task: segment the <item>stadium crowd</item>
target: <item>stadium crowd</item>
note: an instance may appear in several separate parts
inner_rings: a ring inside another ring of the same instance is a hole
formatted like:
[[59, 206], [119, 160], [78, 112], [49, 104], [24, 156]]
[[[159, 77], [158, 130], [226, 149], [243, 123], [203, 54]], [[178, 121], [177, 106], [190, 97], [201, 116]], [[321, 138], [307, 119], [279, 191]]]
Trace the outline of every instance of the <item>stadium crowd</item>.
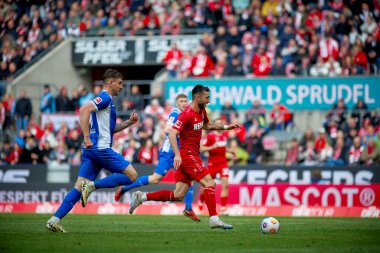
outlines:
[[162, 0], [84, 0], [12, 1], [0, 0], [0, 35], [1, 47], [0, 79], [11, 80], [16, 71], [26, 65], [43, 52], [70, 36], [127, 36], [165, 34], [178, 35], [196, 29], [207, 29], [211, 31], [203, 34], [199, 47], [195, 51], [177, 52], [174, 47], [165, 59], [169, 73], [174, 77], [184, 78], [189, 77], [254, 76], [283, 75], [292, 76], [342, 76], [362, 74], [377, 74], [380, 66], [380, 52], [379, 48], [380, 32], [380, 1], [316, 0], [307, 1], [299, 0], [180, 0], [176, 1]]
[[[288, 165], [354, 165], [361, 164], [365, 165], [380, 164], [380, 112], [376, 110], [369, 110], [363, 101], [359, 100], [356, 106], [349, 110], [341, 98], [326, 115], [325, 120], [316, 136], [312, 129], [307, 129], [301, 139], [292, 139], [283, 164]], [[8, 93], [0, 106], [0, 121], [3, 130], [4, 140], [1, 150], [1, 163], [4, 164], [61, 162], [65, 162], [75, 165], [81, 164], [80, 157], [83, 138], [78, 121], [72, 128], [68, 128], [68, 123], [64, 121], [58, 127], [52, 122], [47, 122], [43, 127], [34, 119], [32, 103], [22, 90], [18, 99], [14, 99]], [[293, 118], [293, 113], [282, 104], [274, 104], [271, 110], [266, 110], [257, 99], [246, 113], [239, 117], [239, 113], [228, 100], [224, 105], [219, 114], [208, 110], [209, 118], [213, 119], [217, 116], [227, 123], [235, 123], [244, 117], [243, 128], [228, 131], [228, 147], [234, 153], [228, 153], [229, 164], [258, 164], [271, 162], [270, 153], [266, 139], [272, 131], [292, 131], [297, 125]], [[141, 116], [141, 122], [114, 135], [113, 148], [120, 153], [130, 161], [151, 164], [157, 164], [158, 153], [165, 136], [164, 129], [167, 117], [174, 107], [169, 101], [165, 101], [159, 93], [150, 99], [148, 104], [144, 104], [138, 85], [131, 87], [131, 96], [115, 102], [118, 110], [118, 123], [128, 118], [133, 109], [137, 110]], [[64, 85], [57, 96], [53, 95], [48, 85], [46, 85], [39, 109], [41, 113], [51, 113], [60, 112], [78, 114], [78, 108], [101, 91], [101, 86], [95, 86], [91, 92], [82, 85], [72, 92], [72, 96], [67, 95], [67, 89]]]

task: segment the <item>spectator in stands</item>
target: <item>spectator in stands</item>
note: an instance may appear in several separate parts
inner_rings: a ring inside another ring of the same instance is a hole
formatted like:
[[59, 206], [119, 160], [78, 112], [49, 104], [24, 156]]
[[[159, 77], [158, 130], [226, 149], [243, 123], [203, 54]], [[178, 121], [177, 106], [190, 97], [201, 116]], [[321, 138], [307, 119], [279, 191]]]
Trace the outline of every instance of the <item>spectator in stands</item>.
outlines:
[[321, 38], [323, 39], [319, 42], [319, 57], [321, 57], [324, 62], [327, 62], [330, 58], [331, 56], [334, 60], [338, 60], [339, 45], [337, 41], [333, 38], [332, 37], [330, 33], [327, 33], [325, 38]]
[[267, 54], [265, 52], [265, 46], [261, 44], [258, 50], [254, 56], [252, 60], [252, 67], [254, 76], [268, 76], [271, 70], [271, 61]]
[[252, 121], [253, 119], [257, 119], [259, 121], [260, 125], [260, 127], [264, 127], [266, 125], [265, 118], [266, 109], [261, 105], [261, 101], [259, 100], [255, 100], [251, 107], [251, 108], [248, 109], [245, 114], [245, 121], [244, 125], [248, 128], [252, 125]]
[[232, 104], [230, 99], [226, 99], [221, 109], [220, 113], [221, 117], [223, 117], [227, 120], [227, 124], [238, 117], [238, 113], [234, 106]]
[[310, 141], [314, 143], [315, 143], [315, 136], [313, 131], [309, 126], [306, 130], [299, 143], [299, 148], [302, 153], [306, 148], [307, 142]]
[[42, 148], [40, 151], [40, 158], [41, 160], [38, 162], [45, 163], [49, 163], [53, 161], [57, 160], [57, 156], [55, 150], [53, 149], [48, 141], [45, 141]]
[[272, 108], [270, 112], [270, 118], [271, 120], [270, 125], [270, 129], [275, 130], [285, 130], [292, 122], [292, 118], [293, 118], [292, 114], [288, 108], [284, 105], [279, 103], [275, 103]]
[[14, 115], [16, 119], [17, 133], [21, 130], [26, 130], [28, 125], [29, 119], [31, 118], [32, 114], [32, 105], [29, 97], [26, 97], [26, 93], [24, 89], [20, 90], [20, 96], [16, 101]]
[[337, 121], [339, 126], [342, 126], [342, 123], [344, 123], [346, 119], [347, 108], [345, 104], [344, 99], [340, 98], [338, 101], [338, 103], [333, 105], [333, 106], [327, 114], [326, 117], [324, 125], [327, 127], [331, 120]]
[[285, 66], [283, 62], [283, 58], [279, 56], [275, 58], [277, 59], [276, 60], [275, 63], [272, 68], [270, 74], [270, 75], [279, 76], [285, 76]]
[[11, 160], [11, 152], [12, 154], [11, 143], [7, 140], [3, 142], [3, 147], [1, 148], [0, 159], [0, 164], [10, 164]]
[[326, 164], [328, 160], [332, 159], [334, 150], [333, 149], [330, 141], [327, 141], [324, 148], [321, 151], [319, 155], [319, 161], [321, 165], [322, 165]]
[[89, 92], [88, 88], [81, 84], [79, 87], [80, 92], [79, 105], [81, 107], [88, 101], [89, 101], [94, 98], [94, 94], [91, 92]]
[[244, 71], [242, 67], [242, 65], [240, 61], [239, 57], [236, 56], [231, 59], [231, 63], [227, 64], [227, 66], [224, 70], [223, 72], [223, 76], [234, 76], [239, 77], [237, 76], [242, 76], [244, 75]]
[[248, 130], [248, 134], [246, 138], [245, 143], [246, 151], [247, 151], [249, 155], [248, 159], [248, 163], [253, 164], [260, 164], [262, 161], [264, 153], [263, 142], [262, 129], [258, 128], [254, 126], [251, 126]]
[[157, 149], [153, 144], [152, 138], [151, 140], [150, 138], [146, 140], [144, 145], [143, 146], [139, 151], [138, 156], [138, 160], [141, 162], [139, 163], [150, 164], [155, 164], [156, 166], [158, 159], [158, 153]]
[[363, 99], [358, 99], [358, 100], [353, 109], [351, 116], [357, 120], [359, 122], [363, 122], [363, 120], [370, 117], [370, 114], [368, 108]]
[[328, 75], [329, 71], [329, 66], [325, 64], [322, 58], [320, 57], [318, 57], [317, 63], [310, 68], [310, 75], [314, 77], [323, 77]]
[[312, 166], [317, 164], [317, 154], [314, 149], [314, 143], [310, 141], [308, 141], [306, 145], [306, 149], [303, 152], [299, 154], [299, 160], [303, 163], [300, 163], [304, 166]]
[[163, 62], [165, 62], [167, 72], [170, 78], [175, 78], [177, 77], [177, 73], [180, 63], [182, 59], [183, 55], [182, 51], [177, 47], [177, 43], [172, 43], [171, 47], [166, 53], [165, 57], [163, 58]]
[[[67, 146], [69, 155], [69, 160], [73, 159], [81, 150], [81, 148], [83, 141], [83, 137], [76, 129], [72, 129], [68, 135], [66, 139], [67, 140], [62, 140], [62, 142], [65, 142]], [[61, 145], [61, 148], [63, 148], [63, 145]]]
[[360, 163], [360, 158], [363, 152], [364, 148], [365, 147], [361, 144], [361, 140], [360, 137], [355, 137], [353, 143], [354, 144], [350, 147], [349, 154], [349, 164], [352, 165], [356, 165]]
[[140, 147], [140, 143], [136, 141], [136, 140], [132, 138], [131, 140], [130, 138], [127, 148], [124, 149], [122, 155], [129, 161], [134, 162], [138, 162], [138, 156]]
[[320, 128], [319, 133], [315, 141], [314, 149], [317, 154], [319, 154], [324, 148], [327, 141], [327, 137], [325, 128], [321, 127], [323, 128]]
[[77, 89], [74, 89], [73, 88], [71, 97], [70, 102], [70, 111], [71, 111], [75, 112], [79, 110], [80, 107], [79, 102], [80, 96], [79, 98], [79, 93]]
[[298, 157], [299, 147], [298, 140], [295, 138], [293, 138], [290, 143], [290, 145], [287, 151], [285, 159], [285, 165], [288, 166], [297, 165], [298, 163]]
[[134, 84], [131, 88], [131, 95], [129, 99], [131, 103], [130, 106], [138, 111], [140, 111], [144, 109], [144, 100], [139, 88], [139, 86], [135, 85]]
[[2, 107], [4, 108], [4, 112], [3, 127], [2, 126], [3, 131], [5, 131], [9, 130], [12, 126], [12, 113], [15, 100], [12, 93], [6, 92], [2, 99]]
[[238, 145], [238, 143], [236, 139], [232, 139], [227, 147], [228, 150], [234, 150], [234, 153], [227, 153], [228, 164], [231, 165], [246, 165], [249, 158], [249, 155], [247, 151], [246, 151]]
[[209, 77], [209, 76], [214, 74], [215, 68], [214, 64], [212, 61], [211, 57], [207, 54], [206, 50], [203, 46], [199, 46], [197, 50], [197, 52], [193, 58], [192, 61], [190, 69], [191, 75], [194, 77]]
[[372, 137], [368, 142], [367, 146], [365, 147], [361, 156], [360, 159], [365, 165], [369, 165], [376, 164], [379, 162], [380, 155], [376, 145], [375, 146], [375, 141]]
[[333, 157], [327, 160], [327, 165], [330, 166], [334, 166], [345, 165], [347, 162], [347, 151], [345, 147], [344, 139], [342, 138], [338, 138], [335, 145], [333, 153]]
[[40, 106], [40, 111], [43, 113], [55, 113], [56, 109], [56, 102], [54, 97], [50, 89], [50, 85], [46, 84], [45, 83], [43, 90], [43, 95], [41, 99]]
[[59, 112], [67, 112], [71, 111], [71, 105], [70, 100], [67, 94], [67, 88], [66, 86], [62, 86], [60, 89], [60, 91], [56, 98], [56, 111]]
[[158, 99], [153, 99], [150, 104], [151, 105], [146, 106], [144, 112], [147, 115], [154, 117], [155, 119], [159, 119], [163, 116], [164, 110], [162, 106], [159, 103]]
[[26, 143], [24, 149], [23, 149], [19, 158], [19, 163], [22, 163], [37, 164], [40, 158], [40, 151], [36, 142], [34, 138], [33, 137], [29, 137], [26, 139]]

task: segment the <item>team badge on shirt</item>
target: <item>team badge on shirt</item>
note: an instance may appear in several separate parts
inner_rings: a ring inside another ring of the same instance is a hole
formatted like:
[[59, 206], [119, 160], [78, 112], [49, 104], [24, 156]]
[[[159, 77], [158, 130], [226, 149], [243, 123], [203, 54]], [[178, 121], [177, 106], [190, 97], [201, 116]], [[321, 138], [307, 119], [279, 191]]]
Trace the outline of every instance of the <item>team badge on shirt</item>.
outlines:
[[171, 125], [174, 121], [175, 117], [171, 116], [173, 117], [169, 117], [169, 120], [168, 118], [167, 123], [171, 123]]
[[98, 104], [101, 102], [102, 102], [102, 98], [100, 97], [96, 97], [94, 100], [95, 103]]

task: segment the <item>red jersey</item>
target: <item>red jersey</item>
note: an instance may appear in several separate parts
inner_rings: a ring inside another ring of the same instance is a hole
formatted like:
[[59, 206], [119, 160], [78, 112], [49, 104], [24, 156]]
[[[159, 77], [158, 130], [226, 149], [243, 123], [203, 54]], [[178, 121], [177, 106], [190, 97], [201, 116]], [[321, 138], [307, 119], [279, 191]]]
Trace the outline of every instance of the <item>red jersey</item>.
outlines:
[[212, 146], [217, 145], [217, 147], [209, 151], [209, 164], [214, 164], [227, 163], [228, 162], [226, 156], [226, 149], [228, 133], [226, 132], [221, 133], [221, 134], [217, 132], [210, 132], [207, 136], [203, 143], [204, 146]]
[[176, 122], [173, 126], [173, 129], [179, 130], [180, 144], [180, 150], [187, 149], [194, 152], [194, 153], [199, 154], [200, 152], [200, 143], [203, 125], [208, 124], [209, 120], [206, 113], [205, 109], [201, 109], [201, 112], [196, 112], [189, 104], [185, 109], [185, 110], [180, 113], [178, 118]]

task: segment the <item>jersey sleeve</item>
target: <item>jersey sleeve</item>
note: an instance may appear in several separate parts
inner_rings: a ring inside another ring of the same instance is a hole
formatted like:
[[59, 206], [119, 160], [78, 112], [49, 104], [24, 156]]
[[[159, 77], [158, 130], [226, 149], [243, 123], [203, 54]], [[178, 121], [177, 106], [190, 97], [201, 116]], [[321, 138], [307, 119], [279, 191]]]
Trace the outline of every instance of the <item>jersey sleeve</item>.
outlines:
[[175, 123], [172, 127], [174, 129], [180, 132], [182, 132], [189, 123], [190, 121], [191, 123], [191, 119], [189, 115], [183, 112], [180, 114], [179, 114], [178, 118]]
[[90, 101], [93, 103], [97, 110], [101, 110], [107, 108], [111, 102], [112, 99], [111, 98], [107, 93], [100, 93], [93, 99]]
[[177, 111], [173, 111], [169, 116], [167, 121], [166, 124], [173, 126], [176, 122], [179, 116], [179, 113]]

